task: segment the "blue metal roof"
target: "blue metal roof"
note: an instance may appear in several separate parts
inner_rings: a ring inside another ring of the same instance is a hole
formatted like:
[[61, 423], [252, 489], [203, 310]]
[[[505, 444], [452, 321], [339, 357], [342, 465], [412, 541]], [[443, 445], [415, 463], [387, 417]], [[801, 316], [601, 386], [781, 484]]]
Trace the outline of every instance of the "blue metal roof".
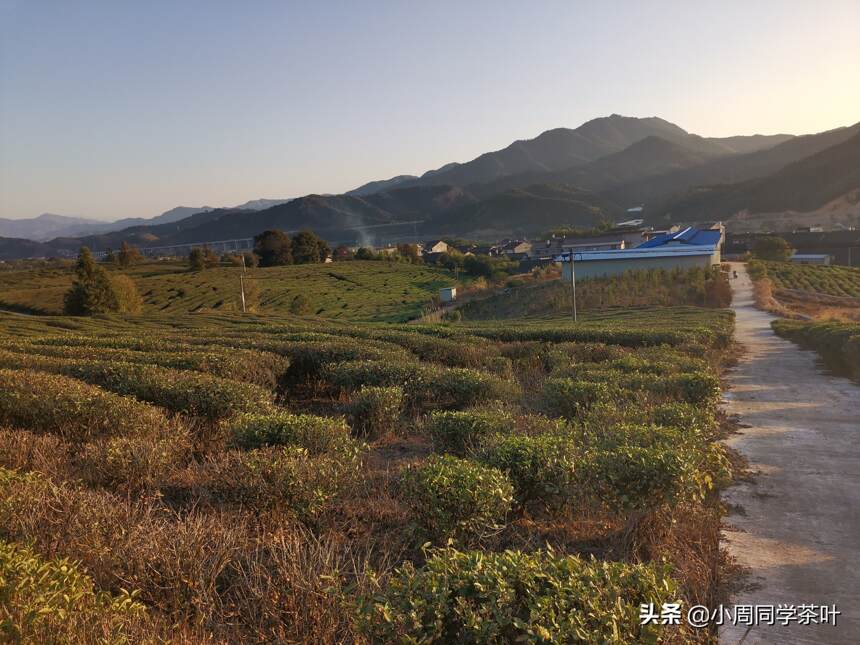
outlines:
[[673, 242], [677, 242], [690, 245], [699, 246], [715, 246], [719, 244], [721, 235], [720, 230], [700, 230], [692, 227], [688, 227], [681, 231], [676, 233], [664, 234], [653, 238], [639, 245], [635, 248], [653, 248], [663, 246]]

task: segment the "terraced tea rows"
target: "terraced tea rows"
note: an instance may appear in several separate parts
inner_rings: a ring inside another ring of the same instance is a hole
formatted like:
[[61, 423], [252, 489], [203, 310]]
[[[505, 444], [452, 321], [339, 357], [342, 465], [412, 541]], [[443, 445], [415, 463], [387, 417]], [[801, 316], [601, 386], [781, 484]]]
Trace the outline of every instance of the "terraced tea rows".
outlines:
[[[246, 640], [340, 642], [483, 642], [536, 634], [551, 642], [634, 642], [659, 638], [706, 639], [685, 627], [641, 626], [638, 616], [640, 602], [706, 602], [713, 592], [712, 581], [699, 573], [713, 567], [719, 521], [715, 494], [730, 473], [717, 437], [718, 366], [732, 330], [728, 312], [681, 307], [595, 314], [576, 326], [564, 319], [433, 326], [319, 325], [292, 318], [216, 317], [77, 319], [0, 315], [0, 530], [2, 575], [13, 582], [13, 605], [19, 614], [36, 601], [23, 576], [33, 568], [51, 573], [59, 559], [72, 558], [80, 582], [45, 582], [95, 594], [88, 624], [75, 627], [77, 637], [107, 623], [130, 640]], [[24, 639], [61, 628], [49, 610], [24, 628]]]

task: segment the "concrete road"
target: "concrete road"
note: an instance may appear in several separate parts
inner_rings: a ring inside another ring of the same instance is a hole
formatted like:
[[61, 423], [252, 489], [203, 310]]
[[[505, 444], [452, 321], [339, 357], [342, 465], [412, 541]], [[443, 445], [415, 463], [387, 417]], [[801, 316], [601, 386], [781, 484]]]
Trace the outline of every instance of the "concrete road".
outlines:
[[732, 264], [739, 277], [733, 281], [737, 339], [747, 352], [729, 376], [728, 413], [738, 414], [745, 427], [727, 443], [748, 457], [755, 481], [730, 487], [724, 498], [733, 510], [727, 519], [730, 529], [724, 532], [724, 543], [741, 564], [749, 568], [751, 588], [736, 595], [731, 602], [746, 605], [836, 605], [841, 614], [833, 625], [745, 626], [723, 626], [719, 642], [749, 645], [760, 643], [860, 643], [860, 386], [848, 380], [825, 374], [814, 352], [800, 349], [794, 344], [778, 337], [770, 330], [772, 316], [753, 307], [751, 283], [742, 264]]

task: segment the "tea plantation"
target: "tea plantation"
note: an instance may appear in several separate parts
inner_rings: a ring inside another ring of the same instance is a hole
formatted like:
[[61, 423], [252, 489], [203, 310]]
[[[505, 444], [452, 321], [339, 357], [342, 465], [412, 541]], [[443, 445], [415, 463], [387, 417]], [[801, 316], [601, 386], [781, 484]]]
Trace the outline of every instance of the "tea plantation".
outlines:
[[828, 266], [797, 264], [789, 262], [774, 262], [752, 261], [748, 267], [751, 274], [756, 280], [760, 277], [769, 277], [776, 288], [792, 289], [843, 297], [860, 298], [860, 268], [844, 266]]
[[[247, 307], [262, 313], [291, 313], [296, 295], [302, 294], [306, 299], [303, 314], [332, 319], [399, 322], [417, 316], [442, 287], [454, 285], [453, 275], [446, 270], [405, 263], [378, 261], [352, 261], [333, 264], [312, 264], [248, 269], [245, 274]], [[193, 312], [241, 312], [240, 267], [218, 267], [195, 272], [182, 263], [171, 261], [149, 261], [122, 270], [134, 280], [143, 299], [143, 312], [172, 315]], [[63, 296], [72, 283], [73, 270], [69, 267], [32, 270], [0, 271], [0, 309], [35, 313], [60, 314], [63, 310]]]
[[[730, 463], [720, 443], [720, 370], [731, 342], [732, 312], [688, 306], [621, 309], [583, 314], [579, 323], [557, 316], [433, 325], [392, 325], [448, 279], [443, 272], [409, 265], [353, 263], [339, 266], [289, 267], [261, 280], [261, 311], [242, 315], [208, 305], [234, 279], [216, 269], [197, 277], [162, 271], [138, 278], [148, 303], [142, 316], [67, 317], [0, 312], [0, 631], [14, 642], [144, 642], [577, 643], [708, 642], [711, 634], [682, 625], [639, 624], [642, 603], [718, 604], [720, 489], [730, 479]], [[3, 276], [3, 301], [34, 309], [35, 289], [62, 289], [65, 277], [47, 273], [29, 281]], [[292, 293], [319, 289], [319, 318], [287, 315], [284, 306]], [[185, 314], [199, 304], [215, 312]]]

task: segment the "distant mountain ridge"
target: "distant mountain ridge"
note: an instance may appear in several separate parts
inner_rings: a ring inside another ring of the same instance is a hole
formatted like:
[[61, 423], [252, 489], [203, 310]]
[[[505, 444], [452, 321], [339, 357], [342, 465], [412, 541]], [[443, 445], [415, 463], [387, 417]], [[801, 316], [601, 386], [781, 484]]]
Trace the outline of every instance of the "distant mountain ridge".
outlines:
[[84, 244], [96, 250], [118, 247], [124, 240], [143, 247], [201, 243], [252, 236], [270, 227], [290, 232], [310, 228], [332, 241], [364, 244], [401, 239], [411, 240], [446, 235], [492, 240], [514, 235], [531, 236], [559, 226], [592, 226], [603, 220], [617, 221], [629, 206], [646, 204], [646, 220], [657, 223], [725, 218], [735, 212], [760, 208], [816, 208], [829, 198], [848, 202], [860, 189], [853, 137], [860, 132], [860, 124], [811, 135], [761, 135], [708, 138], [689, 133], [670, 122], [654, 117], [642, 119], [614, 115], [590, 121], [575, 129], [557, 128], [464, 163], [450, 163], [417, 177], [408, 174], [365, 184], [342, 195], [309, 195], [289, 200], [253, 200], [234, 208], [206, 209], [172, 210], [153, 220], [125, 220], [135, 225], [118, 231], [101, 231], [88, 236], [62, 236], [35, 248], [38, 252], [71, 254]]

